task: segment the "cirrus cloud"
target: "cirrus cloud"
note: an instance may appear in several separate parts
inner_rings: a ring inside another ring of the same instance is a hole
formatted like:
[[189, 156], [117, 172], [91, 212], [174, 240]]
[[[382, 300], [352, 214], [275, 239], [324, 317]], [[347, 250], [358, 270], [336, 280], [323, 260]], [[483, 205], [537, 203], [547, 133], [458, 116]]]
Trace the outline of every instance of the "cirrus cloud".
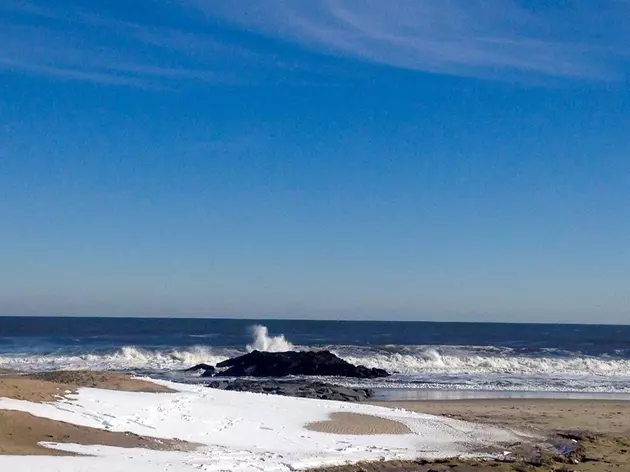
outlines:
[[[598, 3], [570, 1], [542, 7], [540, 3], [521, 0], [280, 0], [138, 0], [131, 9], [118, 2], [88, 3], [77, 0], [54, 2], [5, 0], [0, 5], [0, 70], [76, 80], [139, 86], [167, 86], [192, 80], [213, 84], [316, 78], [327, 80], [345, 75], [340, 59], [419, 71], [499, 79], [530, 76], [611, 80], [625, 77], [630, 51], [630, 33], [624, 24], [630, 13], [630, 3], [624, 0], [602, 0]], [[280, 47], [283, 43], [293, 46], [289, 49]], [[269, 74], [273, 70], [290, 73]], [[326, 62], [332, 56], [336, 61]]]
[[597, 2], [562, 1], [564, 7], [526, 8], [527, 3], [510, 0], [322, 0], [275, 0], [264, 2], [245, 0], [216, 2], [208, 0], [186, 0], [212, 16], [219, 17], [242, 28], [303, 45], [308, 48], [329, 54], [347, 56], [387, 65], [416, 70], [463, 75], [496, 76], [506, 71], [532, 73], [563, 77], [594, 77], [607, 78], [621, 73], [620, 69], [626, 65], [630, 51], [630, 33], [625, 25], [630, 13], [629, 3], [623, 0], [604, 0]]

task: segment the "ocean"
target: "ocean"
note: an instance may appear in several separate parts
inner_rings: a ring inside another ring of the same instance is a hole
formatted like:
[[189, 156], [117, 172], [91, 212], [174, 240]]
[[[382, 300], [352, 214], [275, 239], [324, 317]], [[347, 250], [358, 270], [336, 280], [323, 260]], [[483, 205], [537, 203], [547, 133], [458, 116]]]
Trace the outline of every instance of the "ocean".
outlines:
[[182, 373], [183, 369], [202, 362], [213, 364], [251, 350], [328, 349], [352, 363], [383, 368], [395, 374], [391, 378], [366, 381], [349, 380], [346, 384], [368, 386], [387, 393], [389, 398], [451, 398], [484, 393], [506, 396], [513, 394], [537, 396], [563, 394], [624, 397], [630, 393], [630, 326], [586, 325], [344, 321], [124, 318], [34, 317], [0, 317], [0, 368], [27, 370], [90, 369], [124, 371], [189, 382], [196, 380]]

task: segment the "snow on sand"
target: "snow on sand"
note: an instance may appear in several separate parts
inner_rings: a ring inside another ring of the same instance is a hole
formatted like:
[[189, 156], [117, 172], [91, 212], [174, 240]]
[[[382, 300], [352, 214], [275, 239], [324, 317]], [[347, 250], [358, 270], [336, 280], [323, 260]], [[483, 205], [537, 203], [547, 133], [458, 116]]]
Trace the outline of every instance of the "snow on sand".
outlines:
[[[0, 397], [0, 409], [23, 411], [41, 417], [82, 426], [163, 438], [175, 438], [204, 445], [193, 452], [173, 452], [66, 444], [45, 444], [48, 447], [91, 456], [79, 457], [0, 456], [0, 469], [15, 472], [38, 470], [42, 472], [115, 472], [119, 471], [150, 472], [235, 471], [286, 471], [366, 460], [449, 457], [468, 454], [479, 448], [517, 440], [513, 434], [496, 428], [418, 413], [375, 406], [215, 390], [204, 387], [162, 382], [155, 382], [173, 389], [177, 393], [142, 393], [85, 388], [54, 403], [37, 403]], [[391, 421], [379, 423], [399, 425], [388, 434], [357, 434], [356, 428], [344, 429], [343, 424], [333, 424], [327, 429], [325, 422], [341, 418], [351, 419], [357, 415], [367, 415]], [[318, 431], [308, 430], [307, 425], [316, 423]], [[351, 432], [356, 434], [334, 434], [328, 431]]]

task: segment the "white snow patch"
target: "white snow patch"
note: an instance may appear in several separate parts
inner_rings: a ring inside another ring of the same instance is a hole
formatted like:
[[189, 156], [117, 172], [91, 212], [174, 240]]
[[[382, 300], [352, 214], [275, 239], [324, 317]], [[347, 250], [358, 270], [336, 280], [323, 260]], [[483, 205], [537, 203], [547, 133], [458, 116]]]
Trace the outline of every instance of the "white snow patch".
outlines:
[[[135, 393], [84, 388], [77, 393], [54, 403], [40, 404], [0, 397], [0, 408], [28, 412], [36, 416], [112, 431], [125, 431], [162, 438], [176, 438], [205, 445], [194, 452], [167, 452], [94, 446], [47, 444], [48, 447], [92, 455], [96, 457], [34, 457], [0, 456], [0, 469], [16, 472], [38, 470], [47, 472], [116, 471], [154, 472], [168, 470], [172, 472], [207, 471], [228, 471], [240, 472], [259, 471], [280, 472], [332, 464], [341, 464], [365, 460], [449, 457], [468, 454], [476, 447], [515, 441], [516, 437], [508, 431], [446, 418], [375, 406], [215, 390], [206, 387], [154, 381], [174, 389], [178, 393]], [[338, 435], [308, 431], [304, 427], [307, 423], [325, 420], [334, 412], [367, 414], [401, 422], [408, 426], [413, 434], [360, 436]]]

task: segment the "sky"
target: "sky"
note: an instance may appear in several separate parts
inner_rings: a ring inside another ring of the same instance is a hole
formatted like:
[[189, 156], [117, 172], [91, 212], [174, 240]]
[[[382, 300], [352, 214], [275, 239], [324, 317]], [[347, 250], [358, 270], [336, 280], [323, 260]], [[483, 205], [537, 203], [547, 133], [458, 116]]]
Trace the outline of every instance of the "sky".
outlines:
[[0, 315], [168, 316], [626, 323], [630, 322], [630, 4], [625, 0], [266, 0], [90, 0], [3, 0], [0, 4]]

